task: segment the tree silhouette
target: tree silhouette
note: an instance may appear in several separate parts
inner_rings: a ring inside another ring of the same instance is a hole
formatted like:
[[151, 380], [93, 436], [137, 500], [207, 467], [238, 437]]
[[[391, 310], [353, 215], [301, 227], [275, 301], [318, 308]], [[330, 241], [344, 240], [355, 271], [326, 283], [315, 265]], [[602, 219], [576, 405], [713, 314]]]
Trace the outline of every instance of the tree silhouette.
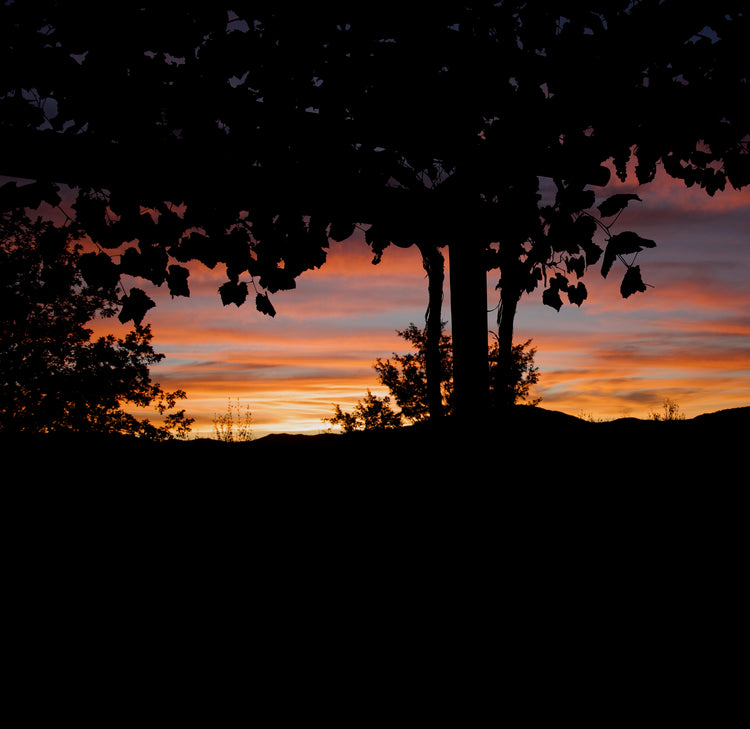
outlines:
[[167, 414], [164, 423], [158, 427], [125, 411], [122, 406], [155, 407], [162, 415], [174, 408], [177, 400], [185, 397], [184, 391], [165, 392], [150, 379], [149, 367], [164, 358], [152, 350], [150, 327], [135, 326], [122, 340], [110, 335], [92, 340], [92, 331], [85, 326], [96, 317], [112, 316], [120, 306], [111, 280], [112, 286], [88, 285], [84, 274], [102, 260], [95, 253], [82, 254], [69, 229], [55, 227], [51, 222], [31, 221], [17, 213], [0, 221], [0, 431], [42, 433], [62, 431], [133, 434], [159, 439], [188, 433], [192, 421], [183, 410]]
[[539, 370], [534, 361], [536, 353], [536, 348], [530, 346], [532, 340], [512, 345], [510, 357], [501, 355], [499, 336], [496, 342], [491, 348], [489, 353], [490, 369], [490, 401], [498, 409], [511, 405], [522, 404], [537, 406], [541, 401], [542, 397], [530, 398], [531, 387], [537, 384], [539, 380]]
[[[55, 202], [60, 182], [75, 187], [75, 217], [93, 239], [112, 251], [120, 271], [168, 287], [172, 295], [189, 295], [187, 262], [226, 266], [227, 282], [219, 288], [222, 303], [241, 305], [251, 296], [262, 313], [275, 314], [269, 294], [294, 287], [297, 276], [324, 263], [329, 240], [347, 240], [359, 224], [378, 258], [390, 244], [419, 245], [424, 254], [448, 248], [457, 410], [473, 416], [488, 398], [486, 271], [499, 268], [502, 305], [499, 333], [501, 355], [507, 362], [518, 296], [543, 284], [543, 301], [558, 308], [564, 295], [579, 306], [587, 294], [581, 282], [568, 280], [601, 258], [605, 275], [619, 256], [648, 245], [628, 230], [610, 238], [604, 251], [592, 241], [596, 227], [588, 214], [597, 202], [591, 188], [608, 183], [610, 165], [623, 180], [632, 159], [638, 183], [648, 184], [660, 164], [669, 175], [713, 194], [729, 184], [738, 189], [750, 182], [747, 11], [741, 0], [718, 0], [685, 8], [683, 2], [641, 0], [538, 2], [412, 3], [408, 7], [385, 0], [376, 6], [332, 3], [300, 4], [245, 2], [200, 7], [170, 4], [6, 3], [0, 9], [0, 60], [7, 71], [0, 82], [0, 136], [4, 150], [1, 173], [36, 180], [33, 189], [3, 189], [10, 205], [30, 197]], [[138, 288], [125, 301], [124, 319], [141, 320], [151, 302]], [[639, 269], [627, 265], [622, 293], [643, 290]], [[554, 184], [557, 199], [551, 207], [540, 204], [540, 180]], [[554, 270], [565, 258], [571, 271]]]
[[[398, 335], [412, 346], [415, 351], [402, 355], [393, 353], [393, 359], [377, 359], [374, 367], [380, 383], [388, 389], [405, 419], [410, 422], [419, 422], [435, 416], [429, 391], [430, 381], [428, 370], [428, 357], [433, 350], [428, 325], [423, 330], [412, 324], [404, 330], [397, 331]], [[443, 332], [444, 326], [441, 321], [440, 336], [438, 347], [438, 375], [437, 380], [440, 390], [441, 409], [449, 414], [452, 409], [452, 350], [450, 337]]]
[[[394, 353], [392, 359], [377, 359], [374, 367], [381, 385], [387, 388], [390, 395], [380, 399], [369, 391], [364, 399], [356, 404], [353, 413], [344, 412], [339, 405], [334, 405], [334, 416], [325, 420], [331, 424], [341, 426], [345, 432], [391, 428], [407, 423], [421, 422], [434, 418], [427, 363], [431, 347], [429, 325], [422, 329], [413, 324], [396, 334], [412, 345], [415, 351], [402, 355]], [[538, 369], [534, 363], [536, 349], [530, 347], [531, 340], [512, 346], [510, 369], [500, 364], [498, 344], [491, 347], [488, 357], [490, 362], [490, 401], [496, 408], [517, 404], [538, 405], [542, 398], [530, 399], [530, 388], [539, 381]], [[453, 366], [451, 337], [443, 332], [445, 323], [441, 323], [438, 351], [438, 383], [440, 388], [441, 410], [450, 415], [453, 410]], [[392, 401], [399, 409], [393, 410]]]
[[358, 402], [351, 413], [344, 412], [338, 404], [334, 405], [334, 415], [330, 418], [323, 420], [341, 428], [345, 433], [349, 433], [364, 430], [372, 431], [389, 430], [402, 426], [402, 414], [391, 407], [391, 400], [389, 396], [381, 398], [374, 395], [368, 390], [364, 400]]

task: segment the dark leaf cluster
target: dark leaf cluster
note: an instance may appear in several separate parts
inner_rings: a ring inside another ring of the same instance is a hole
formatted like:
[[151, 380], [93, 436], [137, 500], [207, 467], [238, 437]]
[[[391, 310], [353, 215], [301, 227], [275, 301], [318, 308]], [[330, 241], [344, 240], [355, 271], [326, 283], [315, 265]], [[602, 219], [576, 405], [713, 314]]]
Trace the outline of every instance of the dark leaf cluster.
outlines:
[[[227, 267], [227, 282], [218, 290], [222, 303], [241, 305], [250, 297], [263, 314], [274, 315], [269, 294], [293, 288], [298, 277], [326, 262], [328, 240], [346, 240], [362, 225], [377, 261], [389, 244], [458, 245], [468, 240], [496, 246], [502, 285], [519, 296], [546, 281], [545, 302], [559, 308], [564, 292], [575, 305], [585, 300], [581, 274], [602, 257], [605, 276], [616, 260], [651, 246], [634, 233], [609, 236], [605, 251], [594, 240], [594, 188], [608, 183], [610, 160], [620, 180], [633, 168], [638, 183], [649, 184], [660, 165], [668, 175], [711, 193], [750, 184], [750, 64], [746, 50], [750, 14], [741, 0], [717, 0], [685, 8], [671, 2], [580, 2], [416, 3], [409, 9], [386, 0], [380, 4], [190, 3], [3, 3], [0, 13], [0, 139], [4, 151], [0, 173], [33, 179], [33, 185], [0, 188], [0, 196], [27, 207], [59, 204], [61, 184], [74, 191], [76, 224], [111, 255], [119, 273], [167, 287], [172, 296], [188, 296], [190, 263]], [[124, 301], [122, 316], [137, 323], [151, 306], [142, 288], [135, 287]], [[606, 199], [597, 209], [609, 227], [635, 194]], [[85, 264], [90, 280], [111, 281], [115, 270], [92, 257]], [[555, 181], [556, 203], [540, 210], [538, 180]], [[642, 290], [637, 269], [628, 263], [622, 295]]]

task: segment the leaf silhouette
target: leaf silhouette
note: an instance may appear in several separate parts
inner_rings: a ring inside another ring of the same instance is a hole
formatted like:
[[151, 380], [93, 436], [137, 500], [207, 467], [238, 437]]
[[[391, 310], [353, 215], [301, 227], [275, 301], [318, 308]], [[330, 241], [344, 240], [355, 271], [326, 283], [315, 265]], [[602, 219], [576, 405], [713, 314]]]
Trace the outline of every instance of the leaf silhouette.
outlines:
[[146, 279], [157, 285], [161, 285], [166, 277], [166, 266], [168, 258], [167, 253], [162, 249], [155, 246], [142, 245], [140, 249], [131, 246], [124, 251], [120, 260], [120, 271], [125, 274]]
[[580, 278], [584, 275], [586, 264], [586, 260], [582, 255], [569, 258], [566, 262], [566, 268], [568, 273], [575, 273], [578, 278]]
[[177, 265], [170, 265], [168, 271], [166, 278], [170, 293], [172, 297], [179, 296], [189, 297], [190, 293], [188, 283], [189, 271], [187, 268]]
[[569, 287], [568, 281], [566, 277], [559, 273], [549, 280], [549, 288], [544, 291], [542, 297], [543, 303], [559, 311], [563, 304], [560, 294], [560, 290], [568, 291]]
[[635, 194], [627, 194], [621, 193], [612, 195], [605, 200], [597, 207], [602, 217], [611, 217], [622, 211], [632, 200], [641, 201], [641, 198]]
[[276, 312], [267, 294], [262, 294], [258, 293], [256, 296], [256, 307], [258, 311], [269, 316], [274, 317]]
[[555, 288], [548, 288], [543, 292], [542, 297], [543, 304], [551, 307], [558, 311], [561, 309], [563, 303], [559, 293], [559, 290]]
[[119, 320], [123, 323], [133, 320], [136, 325], [140, 325], [147, 311], [156, 305], [145, 292], [138, 288], [131, 288], [129, 295], [122, 298], [122, 308], [118, 316]]
[[622, 255], [632, 254], [639, 252], [645, 248], [653, 248], [657, 244], [652, 240], [643, 238], [633, 232], [628, 231], [612, 236], [609, 240], [606, 247], [602, 264], [602, 276], [606, 278], [616, 257]]
[[567, 292], [570, 302], [580, 307], [583, 302], [587, 297], [587, 290], [583, 282], [579, 282], [576, 286], [569, 287]]
[[643, 282], [641, 276], [640, 267], [636, 265], [628, 267], [620, 288], [621, 294], [623, 298], [627, 298], [634, 293], [646, 291], [646, 286]]
[[226, 306], [233, 303], [238, 307], [244, 303], [248, 294], [247, 284], [243, 282], [228, 281], [219, 287], [219, 291], [223, 305]]
[[79, 259], [79, 266], [81, 274], [88, 285], [95, 288], [112, 289], [116, 286], [119, 280], [119, 271], [117, 266], [107, 254], [101, 253], [90, 253], [82, 254]]

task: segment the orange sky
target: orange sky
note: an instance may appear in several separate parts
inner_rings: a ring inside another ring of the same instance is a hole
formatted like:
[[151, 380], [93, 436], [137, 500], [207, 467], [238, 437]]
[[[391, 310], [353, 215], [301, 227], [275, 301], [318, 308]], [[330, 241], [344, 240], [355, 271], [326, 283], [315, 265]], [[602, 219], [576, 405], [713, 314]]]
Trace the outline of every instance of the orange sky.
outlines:
[[[516, 324], [516, 342], [532, 339], [541, 378], [536, 393], [543, 407], [594, 418], [647, 417], [668, 397], [677, 401], [687, 418], [717, 409], [750, 405], [750, 191], [728, 191], [713, 198], [660, 176], [654, 183], [637, 191], [644, 201], [632, 204], [619, 219], [615, 232], [631, 229], [657, 242], [657, 248], [644, 251], [638, 258], [644, 281], [653, 287], [624, 301], [618, 293], [623, 267], [617, 265], [605, 281], [596, 266], [583, 277], [590, 296], [580, 308], [567, 304], [558, 312], [541, 304], [541, 290], [522, 300]], [[190, 299], [170, 299], [168, 292], [139, 283], [158, 303], [146, 319], [152, 324], [154, 349], [167, 355], [151, 374], [166, 389], [184, 388], [189, 398], [181, 404], [196, 421], [194, 435], [213, 435], [213, 417], [226, 411], [228, 399], [250, 409], [256, 438], [270, 432], [321, 432], [329, 427], [322, 419], [331, 416], [334, 402], [348, 409], [369, 390], [383, 395], [372, 366], [375, 360], [410, 350], [395, 332], [413, 323], [423, 325], [427, 299], [426, 278], [416, 249], [388, 248], [379, 266], [371, 265], [372, 253], [361, 238], [332, 245], [326, 265], [299, 278], [296, 290], [271, 296], [278, 315], [272, 319], [257, 312], [252, 301], [241, 307], [223, 307], [216, 289], [225, 279], [222, 269], [192, 268]], [[490, 307], [497, 301], [496, 278], [491, 272], [487, 282]], [[600, 196], [635, 188], [617, 183]], [[495, 327], [495, 312], [488, 313], [488, 328]], [[447, 304], [443, 318], [451, 322]]]

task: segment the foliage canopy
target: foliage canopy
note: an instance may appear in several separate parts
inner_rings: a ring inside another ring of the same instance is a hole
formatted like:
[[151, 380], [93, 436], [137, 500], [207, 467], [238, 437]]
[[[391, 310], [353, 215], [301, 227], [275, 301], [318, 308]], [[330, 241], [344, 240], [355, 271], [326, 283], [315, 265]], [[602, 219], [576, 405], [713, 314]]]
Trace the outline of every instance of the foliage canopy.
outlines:
[[[6, 150], [0, 172], [38, 180], [38, 187], [23, 193], [54, 201], [61, 181], [77, 188], [76, 218], [100, 244], [113, 250], [127, 245], [118, 267], [184, 296], [189, 292], [186, 261], [226, 265], [228, 279], [220, 291], [223, 304], [243, 304], [254, 286], [257, 309], [273, 315], [268, 293], [294, 287], [296, 276], [325, 262], [328, 241], [349, 238], [356, 224], [368, 226], [368, 240], [378, 256], [389, 243], [476, 241], [539, 242], [525, 287], [543, 280], [549, 249], [596, 260], [590, 221], [578, 215], [595, 204], [589, 185], [607, 181], [609, 160], [623, 179], [632, 158], [639, 183], [652, 181], [659, 163], [670, 175], [713, 192], [750, 182], [747, 37], [748, 15], [743, 1], [723, 0], [684, 8], [684, 3], [623, 0], [548, 3], [505, 1], [395, 4], [241, 2], [203, 6], [169, 3], [5, 3], [0, 10], [1, 64], [8, 70], [0, 84], [0, 136]], [[555, 206], [539, 215], [538, 178], [554, 180], [560, 194]], [[139, 322], [149, 301], [135, 294], [125, 315]], [[604, 259], [604, 274], [619, 247], [631, 250], [633, 241], [617, 240]], [[546, 289], [560, 290], [561, 277]]]

